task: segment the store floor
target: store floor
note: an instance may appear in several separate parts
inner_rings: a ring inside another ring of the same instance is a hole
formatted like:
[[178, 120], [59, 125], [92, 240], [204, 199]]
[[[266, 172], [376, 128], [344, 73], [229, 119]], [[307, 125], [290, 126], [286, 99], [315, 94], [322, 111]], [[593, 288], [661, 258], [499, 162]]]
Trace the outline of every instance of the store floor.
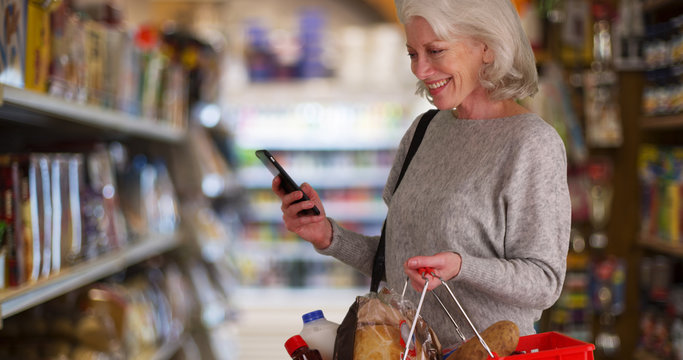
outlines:
[[308, 312], [320, 309], [328, 320], [338, 323], [342, 321], [349, 307], [358, 295], [362, 295], [368, 289], [300, 289], [268, 288], [254, 289], [239, 289], [234, 299], [240, 315], [237, 333], [239, 360], [263, 360], [290, 359], [284, 348], [284, 342], [290, 337], [299, 333], [303, 325], [301, 316]]

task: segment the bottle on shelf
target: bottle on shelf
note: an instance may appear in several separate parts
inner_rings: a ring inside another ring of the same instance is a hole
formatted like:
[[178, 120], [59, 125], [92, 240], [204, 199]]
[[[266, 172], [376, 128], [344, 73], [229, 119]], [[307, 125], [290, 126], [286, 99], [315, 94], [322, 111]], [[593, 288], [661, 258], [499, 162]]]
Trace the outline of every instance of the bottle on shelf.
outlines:
[[293, 360], [322, 360], [320, 353], [317, 349], [311, 349], [304, 339], [299, 335], [294, 335], [287, 340], [284, 345], [286, 350]]
[[302, 329], [299, 335], [313, 348], [317, 349], [321, 354], [323, 360], [332, 360], [334, 353], [334, 347], [337, 331], [339, 324], [333, 322], [326, 319], [322, 311], [323, 310], [316, 310], [302, 315], [303, 325]]

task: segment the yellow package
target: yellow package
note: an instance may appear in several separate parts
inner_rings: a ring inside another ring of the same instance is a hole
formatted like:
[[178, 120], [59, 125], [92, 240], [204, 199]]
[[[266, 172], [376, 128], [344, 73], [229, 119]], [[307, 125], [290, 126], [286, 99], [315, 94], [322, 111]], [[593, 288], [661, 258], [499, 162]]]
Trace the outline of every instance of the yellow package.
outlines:
[[25, 88], [31, 90], [42, 92], [46, 92], [50, 58], [50, 21], [49, 10], [29, 0], [27, 15], [27, 31], [25, 81]]

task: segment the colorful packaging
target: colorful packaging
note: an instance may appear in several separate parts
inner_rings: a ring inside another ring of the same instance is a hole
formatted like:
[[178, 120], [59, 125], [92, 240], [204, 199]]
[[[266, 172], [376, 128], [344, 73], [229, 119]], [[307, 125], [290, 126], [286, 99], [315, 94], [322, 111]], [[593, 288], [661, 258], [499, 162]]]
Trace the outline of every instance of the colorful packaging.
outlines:
[[26, 29], [28, 0], [0, 0], [0, 17], [2, 24], [0, 28], [0, 82], [12, 86], [23, 88], [24, 84], [26, 57]]
[[27, 31], [25, 85], [26, 89], [42, 92], [46, 92], [49, 69], [50, 57], [50, 20], [49, 11], [40, 5], [30, 0], [28, 4], [27, 17]]
[[106, 51], [106, 29], [100, 23], [90, 20], [83, 22], [83, 28], [85, 43], [84, 42], [86, 80], [87, 102], [94, 105], [99, 106], [103, 103], [103, 95], [105, 87], [104, 82], [105, 61]]

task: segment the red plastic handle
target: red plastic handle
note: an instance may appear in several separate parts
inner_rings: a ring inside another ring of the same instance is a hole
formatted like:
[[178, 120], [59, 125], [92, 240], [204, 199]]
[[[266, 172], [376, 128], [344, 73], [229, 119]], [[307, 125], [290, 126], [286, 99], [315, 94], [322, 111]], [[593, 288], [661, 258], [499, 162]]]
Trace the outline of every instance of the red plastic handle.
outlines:
[[417, 269], [418, 273], [423, 277], [424, 277], [428, 274], [434, 276], [434, 269], [430, 267], [422, 267]]

